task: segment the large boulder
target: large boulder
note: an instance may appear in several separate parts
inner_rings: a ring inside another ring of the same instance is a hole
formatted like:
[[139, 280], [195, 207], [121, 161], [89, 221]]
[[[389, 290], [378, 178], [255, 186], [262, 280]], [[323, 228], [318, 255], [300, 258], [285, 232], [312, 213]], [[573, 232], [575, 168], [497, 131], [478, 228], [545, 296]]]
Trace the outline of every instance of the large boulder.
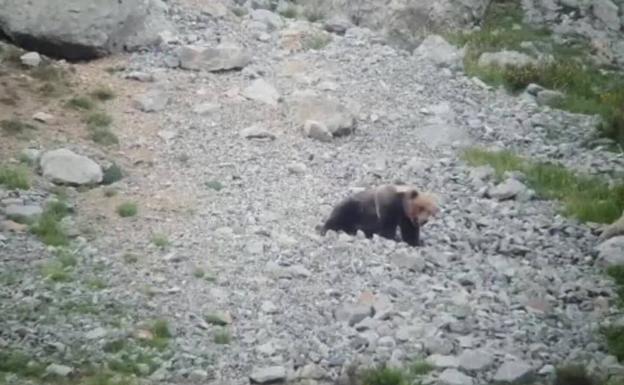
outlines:
[[337, 99], [327, 96], [318, 94], [312, 91], [296, 91], [291, 97], [289, 104], [290, 109], [298, 126], [303, 126], [309, 121], [313, 121], [321, 123], [334, 137], [349, 135], [356, 129], [356, 117], [354, 113]]
[[97, 184], [101, 182], [103, 178], [103, 173], [101, 167], [92, 160], [84, 156], [79, 155], [67, 149], [59, 149], [45, 152], [40, 160], [41, 171], [43, 176], [56, 184], [79, 185], [86, 185]]
[[10, 38], [16, 45], [54, 57], [70, 60], [88, 60], [124, 50], [130, 51], [143, 47], [161, 42], [159, 34], [170, 27], [165, 15], [167, 7], [159, 0], [68, 0], [60, 1], [38, 0], [0, 0], [0, 31]]

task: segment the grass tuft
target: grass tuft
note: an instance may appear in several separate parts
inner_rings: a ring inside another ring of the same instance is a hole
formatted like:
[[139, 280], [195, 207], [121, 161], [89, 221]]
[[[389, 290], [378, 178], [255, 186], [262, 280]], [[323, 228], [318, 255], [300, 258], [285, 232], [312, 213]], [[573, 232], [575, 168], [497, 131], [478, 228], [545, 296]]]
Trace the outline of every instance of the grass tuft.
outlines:
[[556, 368], [554, 385], [593, 385], [593, 382], [584, 366], [578, 365], [569, 365], [565, 366]]
[[156, 246], [160, 248], [164, 248], [169, 245], [169, 241], [166, 235], [162, 234], [154, 234], [152, 237], [152, 243]]
[[4, 185], [7, 189], [17, 189], [28, 190], [30, 187], [30, 182], [28, 176], [28, 170], [22, 166], [18, 167], [0, 166], [0, 185]]
[[131, 217], [135, 216], [138, 212], [138, 208], [136, 203], [134, 202], [127, 202], [120, 204], [117, 208], [117, 212], [119, 216], [124, 217]]
[[122, 179], [123, 178], [123, 174], [122, 170], [117, 164], [113, 163], [113, 164], [104, 170], [102, 184], [107, 185], [113, 184], [114, 183]]
[[382, 367], [377, 369], [372, 369], [365, 371], [362, 375], [362, 385], [408, 385], [404, 372], [400, 370], [386, 367]]
[[100, 86], [90, 93], [91, 97], [97, 100], [104, 101], [106, 101], [111, 100], [115, 98], [115, 94], [113, 90], [108, 87], [104, 86]]
[[41, 239], [45, 244], [53, 246], [63, 246], [69, 243], [68, 237], [60, 222], [69, 212], [68, 208], [61, 202], [54, 202], [49, 204], [35, 224], [31, 226], [30, 231]]
[[611, 186], [606, 182], [596, 177], [576, 174], [560, 165], [527, 161], [507, 151], [491, 152], [478, 149], [469, 149], [464, 154], [464, 159], [474, 166], [491, 165], [499, 178], [506, 171], [522, 171], [526, 176], [528, 185], [536, 191], [543, 198], [560, 200], [564, 206], [564, 214], [582, 221], [601, 223], [610, 223], [619, 218], [624, 208], [624, 184]]
[[231, 335], [227, 329], [225, 328], [221, 328], [215, 332], [214, 339], [214, 343], [222, 345], [229, 344], [231, 340]]
[[303, 44], [305, 49], [310, 50], [308, 49], [319, 50], [326, 46], [332, 41], [332, 37], [330, 34], [322, 32], [318, 32], [305, 37]]
[[89, 98], [84, 96], [77, 96], [72, 98], [68, 101], [66, 105], [70, 108], [72, 108], [78, 110], [85, 110], [87, 111], [92, 110], [95, 106], [94, 102]]
[[19, 135], [23, 134], [28, 130], [35, 130], [36, 127], [28, 123], [21, 121], [17, 119], [12, 119], [8, 120], [4, 120], [0, 121], [0, 126], [3, 132], [7, 135]]
[[292, 4], [288, 4], [285, 8], [280, 11], [279, 14], [283, 17], [287, 18], [294, 19], [298, 17], [298, 9], [296, 5]]
[[125, 263], [129, 264], [133, 264], [138, 262], [138, 257], [136, 254], [130, 253], [126, 253], [123, 255], [123, 259]]

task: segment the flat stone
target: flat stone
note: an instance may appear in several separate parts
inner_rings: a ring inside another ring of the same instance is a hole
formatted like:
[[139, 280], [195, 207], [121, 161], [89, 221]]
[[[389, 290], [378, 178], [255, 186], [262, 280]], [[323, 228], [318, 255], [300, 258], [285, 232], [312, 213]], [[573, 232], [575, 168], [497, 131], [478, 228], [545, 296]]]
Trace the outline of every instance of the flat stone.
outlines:
[[177, 52], [181, 68], [189, 70], [204, 70], [213, 72], [231, 70], [238, 70], [243, 68], [250, 63], [251, 58], [247, 52], [240, 46], [227, 44], [221, 44], [215, 47], [208, 47], [190, 46], [181, 47]]
[[256, 124], [245, 128], [240, 131], [241, 136], [247, 139], [269, 139], [271, 140], [276, 139], [276, 136], [267, 129], [259, 125], [260, 124]]
[[428, 35], [423, 41], [414, 51], [414, 55], [422, 57], [441, 67], [461, 67], [463, 56], [463, 52], [447, 42], [444, 38], [438, 35]]
[[332, 140], [333, 136], [329, 130], [323, 123], [315, 121], [310, 120], [306, 120], [303, 126], [303, 130], [305, 135], [310, 138], [315, 139], [322, 142], [329, 142]]
[[425, 361], [436, 368], [457, 368], [459, 365], [457, 357], [448, 355], [433, 354], [428, 356]]
[[459, 368], [466, 371], [481, 371], [486, 369], [490, 367], [494, 362], [494, 357], [489, 353], [485, 351], [479, 350], [471, 350], [469, 349], [464, 351], [459, 355], [458, 360]]
[[243, 90], [242, 95], [247, 98], [253, 100], [276, 107], [280, 98], [280, 94], [275, 88], [275, 87], [263, 79], [260, 78], [255, 80], [247, 87]]
[[420, 272], [424, 271], [425, 265], [425, 261], [423, 257], [419, 255], [413, 254], [413, 251], [398, 251], [400, 252], [393, 253], [390, 257], [390, 261], [395, 265], [400, 268], [404, 268], [411, 271]]
[[551, 90], [541, 90], [537, 95], [536, 99], [539, 105], [548, 106], [556, 106], [560, 104], [564, 100], [565, 96], [562, 92]]
[[33, 115], [33, 120], [48, 124], [52, 123], [55, 121], [55, 117], [52, 115], [48, 113], [44, 112], [38, 112]]
[[498, 368], [493, 377], [493, 381], [500, 383], [513, 384], [522, 383], [529, 380], [533, 373], [531, 366], [524, 362], [520, 361], [506, 361]]
[[125, 78], [128, 79], [137, 81], [142, 82], [151, 82], [155, 81], [155, 79], [154, 75], [149, 73], [138, 71], [134, 71], [125, 75]]
[[336, 99], [324, 95], [320, 95], [310, 91], [298, 91], [293, 94], [288, 103], [292, 114], [298, 123], [303, 125], [308, 121], [313, 121], [322, 123], [333, 136], [342, 136], [351, 134], [355, 130], [356, 124], [356, 117], [346, 106]]
[[523, 67], [528, 65], [535, 64], [536, 61], [528, 55], [517, 51], [512, 51], [505, 50], [498, 52], [486, 52], [481, 55], [478, 60], [478, 65], [481, 67], [488, 67], [492, 66], [503, 67], [509, 66], [514, 67]]
[[373, 309], [370, 305], [360, 304], [346, 304], [334, 311], [334, 316], [338, 321], [345, 322], [345, 321], [350, 325], [348, 326], [353, 326], [368, 317], [372, 317], [373, 313]]
[[500, 201], [514, 198], [520, 195], [526, 191], [527, 187], [521, 182], [516, 179], [512, 178], [508, 178], [503, 182], [493, 188], [488, 190], [488, 195], [492, 198], [496, 199]]
[[250, 375], [250, 380], [254, 383], [262, 384], [276, 382], [285, 380], [287, 372], [285, 367], [281, 366], [272, 366], [270, 367], [254, 368]]
[[9, 205], [4, 210], [4, 214], [10, 219], [14, 220], [18, 222], [27, 222], [31, 221], [35, 219], [43, 213], [43, 209], [37, 205]]
[[67, 149], [58, 149], [44, 153], [40, 160], [41, 167], [43, 176], [55, 183], [60, 184], [79, 185], [96, 184], [102, 182], [103, 174], [101, 167], [92, 160], [84, 156], [78, 155]]
[[40, 55], [36, 52], [29, 52], [20, 56], [20, 60], [23, 65], [30, 67], [38, 67], [42, 60]]
[[475, 380], [471, 377], [453, 368], [448, 368], [441, 373], [439, 377], [440, 384], [447, 385], [473, 385]]
[[209, 103], [202, 103], [197, 105], [193, 108], [193, 112], [196, 114], [201, 115], [207, 115], [217, 111], [220, 107], [220, 105], [215, 103], [211, 103], [207, 102]]
[[68, 366], [56, 364], [50, 364], [50, 365], [46, 367], [46, 373], [62, 377], [66, 377], [72, 373], [73, 372], [73, 368]]

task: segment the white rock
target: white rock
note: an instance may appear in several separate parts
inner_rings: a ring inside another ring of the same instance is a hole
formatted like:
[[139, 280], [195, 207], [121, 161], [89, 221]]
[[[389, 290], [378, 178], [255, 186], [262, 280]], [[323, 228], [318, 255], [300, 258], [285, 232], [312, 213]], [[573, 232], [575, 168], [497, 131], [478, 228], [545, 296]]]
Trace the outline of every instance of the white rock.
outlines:
[[556, 106], [564, 100], [565, 95], [559, 91], [547, 90], [541, 90], [537, 95], [536, 100], [539, 105], [550, 106]]
[[215, 47], [208, 47], [190, 46], [181, 47], [177, 52], [181, 68], [191, 70], [204, 70], [213, 72], [220, 71], [239, 69], [243, 68], [250, 63], [251, 59], [249, 55], [242, 47], [231, 44], [221, 44]]
[[275, 88], [275, 87], [264, 80], [260, 78], [255, 80], [247, 87], [243, 90], [242, 95], [247, 98], [253, 100], [261, 102], [267, 104], [271, 106], [277, 106], [280, 96], [279, 92]]
[[356, 119], [354, 114], [345, 106], [335, 99], [327, 96], [322, 96], [310, 91], [295, 92], [288, 103], [296, 121], [300, 124], [305, 125], [306, 121], [313, 121], [322, 123], [333, 136], [337, 136], [348, 135], [354, 131], [356, 124]]
[[429, 35], [414, 51], [414, 55], [422, 57], [441, 67], [449, 67], [453, 68], [461, 66], [463, 58], [463, 52], [447, 42], [444, 38], [438, 35]]
[[520, 52], [504, 50], [499, 52], [486, 52], [481, 55], [478, 60], [478, 65], [481, 67], [497, 66], [502, 67], [510, 66], [515, 67], [521, 67], [537, 63], [534, 59], [526, 54]]
[[59, 149], [45, 152], [40, 159], [40, 164], [43, 176], [55, 183], [60, 184], [81, 185], [101, 183], [103, 176], [102, 168], [96, 163], [90, 159], [84, 156], [78, 155], [67, 149]]
[[4, 210], [4, 214], [9, 218], [29, 221], [34, 219], [42, 214], [43, 210], [40, 206], [36, 205], [8, 205]]
[[41, 62], [41, 56], [36, 52], [29, 52], [20, 56], [21, 63], [27, 66], [32, 67], [38, 67]]
[[425, 361], [436, 368], [457, 368], [459, 365], [457, 358], [454, 356], [443, 355], [437, 354], [433, 354], [428, 356]]
[[250, 375], [250, 380], [254, 383], [258, 383], [260, 384], [272, 382], [282, 381], [286, 379], [286, 368], [282, 366], [273, 366], [269, 367], [257, 368], [252, 369], [252, 373]]
[[456, 369], [450, 368], [445, 370], [440, 374], [439, 379], [440, 383], [446, 385], [473, 385], [474, 381], [472, 377], [468, 376], [461, 372]]
[[515, 178], [509, 178], [493, 188], [488, 191], [489, 196], [500, 201], [513, 198], [521, 194], [527, 190], [526, 186]]
[[72, 373], [73, 372], [73, 368], [64, 365], [54, 364], [50, 364], [50, 365], [46, 367], [46, 373], [59, 376], [62, 377], [66, 377]]
[[616, 266], [617, 265], [624, 264], [624, 235], [620, 235], [609, 239], [601, 244], [597, 247], [598, 257], [596, 262], [599, 266], [604, 267]]
[[264, 301], [261, 306], [261, 311], [268, 314], [274, 314], [278, 313], [279, 309], [273, 302], [269, 301]]
[[33, 115], [33, 119], [40, 122], [44, 123], [49, 124], [54, 122], [55, 118], [54, 116], [48, 113], [44, 112], [38, 112]]
[[165, 92], [157, 90], [153, 90], [145, 93], [136, 97], [134, 101], [136, 107], [142, 111], [147, 112], [155, 112], [163, 110], [167, 105], [169, 101], [169, 97]]
[[303, 126], [303, 130], [305, 135], [310, 138], [318, 140], [322, 142], [330, 142], [334, 136], [332, 134], [324, 124], [320, 122], [310, 120], [306, 120]]

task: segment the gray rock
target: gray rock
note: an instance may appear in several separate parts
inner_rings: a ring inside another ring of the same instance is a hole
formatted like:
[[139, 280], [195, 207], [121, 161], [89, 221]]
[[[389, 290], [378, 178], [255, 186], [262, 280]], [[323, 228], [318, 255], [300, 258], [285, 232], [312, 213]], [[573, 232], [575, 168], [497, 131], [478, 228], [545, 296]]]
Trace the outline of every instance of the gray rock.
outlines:
[[328, 377], [328, 373], [321, 367], [315, 364], [308, 364], [299, 369], [298, 377], [302, 379], [307, 379], [320, 380]]
[[498, 368], [493, 377], [493, 380], [498, 383], [502, 383], [513, 384], [521, 383], [529, 380], [533, 374], [533, 370], [531, 366], [524, 362], [520, 361], [506, 361]]
[[281, 28], [284, 26], [284, 22], [281, 17], [281, 16], [268, 10], [262, 9], [257, 9], [252, 11], [250, 15], [252, 20], [258, 21], [263, 23], [271, 30], [276, 30]]
[[54, 116], [48, 113], [44, 112], [38, 112], [33, 115], [33, 119], [40, 122], [44, 123], [49, 124], [54, 122], [55, 118]]
[[271, 106], [277, 106], [280, 96], [279, 92], [275, 88], [275, 87], [264, 80], [260, 78], [255, 80], [247, 87], [243, 90], [242, 95], [247, 98], [253, 100], [261, 102], [267, 104]]
[[436, 368], [457, 368], [459, 365], [458, 360], [455, 356], [451, 356], [436, 354], [432, 354], [426, 358], [426, 362]]
[[439, 337], [427, 337], [424, 341], [424, 346], [425, 350], [431, 354], [450, 355], [453, 351], [453, 343], [446, 339]]
[[189, 374], [189, 380], [196, 382], [206, 381], [208, 379], [209, 375], [207, 371], [199, 369], [193, 369]]
[[268, 314], [275, 314], [279, 312], [279, 309], [273, 302], [269, 301], [263, 301], [262, 305], [261, 306], [261, 311]]
[[208, 102], [207, 103], [203, 103], [199, 104], [194, 107], [193, 106], [193, 111], [195, 114], [202, 115], [207, 115], [215, 112], [220, 109], [220, 105], [216, 103], [212, 103]]
[[605, 267], [609, 267], [624, 264], [624, 235], [620, 235], [609, 239], [601, 244], [597, 247], [598, 255], [596, 262], [598, 266]]
[[337, 34], [342, 35], [351, 27], [352, 27], [352, 23], [348, 19], [341, 16], [333, 16], [324, 22], [323, 26], [326, 31]]
[[155, 112], [163, 110], [167, 105], [169, 101], [169, 96], [165, 92], [158, 90], [153, 90], [145, 93], [136, 97], [134, 101], [137, 108], [144, 112]]
[[253, 368], [250, 375], [250, 379], [253, 383], [257, 383], [261, 384], [273, 382], [284, 381], [286, 377], [287, 372], [285, 367], [281, 366], [270, 366], [272, 367]]
[[160, 40], [159, 33], [171, 27], [165, 15], [166, 6], [159, 0], [128, 0], [121, 2], [117, 0], [86, 1], [82, 0], [69, 0], [61, 2], [50, 2], [46, 0], [35, 0], [26, 2], [21, 0], [0, 0], [0, 30], [15, 43], [49, 56], [60, 57], [70, 60], [91, 59], [127, 49], [132, 50], [142, 47], [158, 44]]
[[74, 369], [71, 367], [63, 365], [55, 364], [50, 364], [50, 365], [46, 367], [46, 373], [62, 377], [66, 377], [70, 375], [73, 371]]
[[356, 119], [354, 114], [336, 99], [326, 96], [322, 96], [309, 91], [295, 92], [289, 102], [290, 109], [299, 125], [304, 125], [308, 121], [314, 121], [322, 123], [333, 136], [341, 136], [350, 134], [355, 130], [356, 124]]
[[592, 0], [592, 9], [593, 15], [603, 23], [608, 28], [614, 31], [618, 31], [621, 26], [621, 21], [618, 15], [618, 6], [609, 0]]
[[106, 336], [108, 332], [107, 331], [106, 329], [100, 327], [95, 329], [94, 329], [86, 333], [85, 334], [85, 338], [90, 340], [99, 339], [100, 339]]
[[303, 131], [306, 136], [310, 138], [315, 139], [322, 142], [329, 142], [333, 139], [333, 135], [329, 130], [323, 123], [315, 121], [310, 120], [306, 120], [303, 126]]
[[247, 139], [269, 139], [271, 140], [276, 139], [276, 136], [267, 129], [258, 124], [253, 125], [245, 128], [240, 131], [241, 136]]
[[153, 82], [155, 81], [155, 77], [151, 74], [146, 72], [138, 71], [134, 71], [125, 75], [125, 78], [128, 79], [137, 81], [142, 82]]
[[190, 46], [181, 47], [177, 52], [181, 68], [191, 70], [204, 70], [213, 72], [231, 70], [238, 70], [243, 68], [250, 63], [251, 58], [247, 52], [239, 46], [231, 44], [221, 44], [215, 47], [208, 47]]
[[34, 220], [43, 213], [43, 209], [37, 205], [10, 205], [4, 209], [4, 214], [10, 219], [14, 220], [18, 222], [29, 222]]
[[82, 185], [94, 184], [101, 183], [103, 176], [102, 168], [92, 160], [84, 156], [78, 155], [67, 149], [59, 149], [45, 152], [40, 159], [40, 164], [43, 176], [48, 179], [57, 184]]
[[466, 371], [481, 371], [487, 369], [494, 363], [494, 359], [493, 355], [485, 351], [479, 350], [465, 350], [459, 355], [458, 360], [459, 368]]
[[514, 178], [509, 178], [493, 188], [488, 190], [488, 195], [492, 198], [496, 199], [500, 201], [504, 200], [511, 199], [522, 194], [527, 191], [527, 187], [522, 183]]
[[485, 181], [489, 180], [495, 175], [495, 171], [493, 167], [489, 165], [483, 165], [485, 166], [480, 166], [475, 168], [470, 171], [470, 177], [475, 180], [481, 181]]
[[454, 68], [462, 66], [463, 52], [447, 42], [444, 38], [438, 35], [430, 35], [424, 40], [414, 52], [414, 55], [422, 57], [441, 67], [449, 67]]
[[373, 309], [370, 305], [358, 304], [344, 304], [339, 308], [334, 311], [334, 315], [335, 319], [341, 322], [347, 322], [351, 326], [355, 325], [363, 320], [368, 317], [372, 317], [373, 313]]
[[543, 87], [537, 84], [532, 83], [528, 85], [526, 89], [526, 92], [534, 96], [537, 96], [539, 92], [543, 91], [544, 89]]
[[445, 370], [441, 373], [439, 377], [439, 381], [441, 385], [470, 385], [474, 384], [473, 378], [457, 370], [457, 369], [450, 368]]
[[478, 65], [481, 67], [488, 67], [492, 66], [503, 67], [509, 66], [514, 67], [521, 67], [533, 64], [536, 64], [536, 60], [526, 54], [515, 51], [504, 50], [499, 52], [486, 52], [481, 55], [478, 60]]
[[408, 251], [402, 250], [391, 255], [390, 259], [392, 263], [400, 268], [404, 268], [413, 271], [418, 272], [422, 272], [425, 267], [425, 261], [423, 257], [419, 255], [413, 254], [412, 250]]
[[546, 106], [556, 106], [560, 104], [566, 96], [564, 94], [558, 91], [548, 90], [541, 90], [537, 95], [536, 99], [538, 104]]
[[292, 163], [287, 166], [289, 172], [293, 174], [299, 175], [303, 174], [307, 171], [307, 167], [305, 164], [301, 163]]
[[38, 67], [42, 60], [40, 55], [36, 52], [29, 52], [27, 53], [22, 55], [20, 58], [21, 63], [26, 66], [31, 67]]

